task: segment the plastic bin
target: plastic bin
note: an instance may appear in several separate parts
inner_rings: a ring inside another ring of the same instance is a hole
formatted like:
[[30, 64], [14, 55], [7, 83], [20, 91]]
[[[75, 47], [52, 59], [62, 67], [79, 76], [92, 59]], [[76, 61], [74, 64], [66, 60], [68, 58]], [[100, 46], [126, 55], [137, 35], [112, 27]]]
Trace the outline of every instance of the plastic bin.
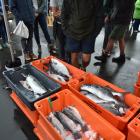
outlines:
[[[91, 125], [91, 128], [97, 132], [103, 137], [106, 139], [104, 140], [124, 140], [125, 138], [125, 136], [118, 130], [108, 122], [99, 115], [94, 111], [90, 108], [83, 102], [79, 99], [70, 91], [66, 89], [67, 90], [62, 90], [62, 91], [51, 96], [50, 97], [52, 102], [53, 110], [54, 111], [62, 111], [64, 107], [71, 105], [75, 106], [79, 111], [81, 115], [86, 122]], [[51, 110], [49, 106], [49, 103], [47, 98], [45, 98], [35, 103], [35, 107], [39, 114], [39, 118], [37, 126], [39, 126], [36, 128], [40, 129], [40, 131], [43, 137], [43, 140], [62, 140], [62, 138], [60, 135], [52, 125], [47, 119], [48, 114], [52, 111]]]
[[[35, 102], [43, 98], [51, 95], [59, 90], [60, 90], [61, 87], [60, 84], [57, 83], [35, 68], [29, 64], [22, 67], [17, 70], [12, 70], [3, 72], [3, 74], [12, 90], [16, 92], [16, 93], [25, 104], [32, 110], [34, 110], [34, 102]], [[32, 75], [39, 80], [42, 85], [47, 89], [47, 92], [40, 96], [41, 97], [36, 98], [33, 96], [33, 92], [30, 91], [23, 87], [21, 83], [19, 81], [25, 80], [26, 79], [22, 74], [22, 73], [26, 75], [30, 74]]]
[[67, 63], [63, 61], [56, 58], [57, 57], [50, 56], [48, 57], [46, 57], [42, 59], [34, 61], [31, 63], [33, 66], [44, 73], [48, 76], [48, 74], [46, 73], [48, 69], [47, 64], [50, 62], [51, 58], [54, 58], [58, 60], [64, 64], [68, 69], [71, 75], [72, 75], [72, 79], [69, 80], [68, 82], [64, 82], [63, 82], [53, 79], [62, 85], [62, 87], [66, 88], [67, 84], [70, 80], [71, 82], [73, 79], [77, 79], [81, 78], [81, 76], [85, 74], [85, 72]]
[[75, 80], [68, 84], [69, 85], [69, 89], [78, 97], [82, 100], [94, 110], [98, 113], [104, 118], [117, 128], [125, 133], [127, 133], [126, 131], [127, 125], [129, 122], [136, 114], [140, 108], [140, 99], [134, 95], [130, 94], [126, 94], [124, 100], [125, 98], [125, 102], [129, 107], [130, 105], [130, 108], [126, 113], [124, 116], [117, 116], [113, 114], [99, 105], [82, 94], [80, 92], [80, 87], [84, 84], [97, 84], [103, 86], [108, 86], [116, 91], [121, 92], [127, 92], [122, 89], [100, 78], [93, 74], [89, 73], [88, 74], [82, 77], [79, 81], [77, 80]]
[[12, 93], [10, 96], [15, 103], [21, 110], [30, 121], [33, 125], [34, 126], [36, 126], [39, 116], [38, 112], [35, 110], [36, 111], [31, 111], [21, 100], [16, 94], [17, 93], [13, 92]]
[[140, 114], [138, 114], [128, 125], [128, 135], [127, 140], [140, 140]]

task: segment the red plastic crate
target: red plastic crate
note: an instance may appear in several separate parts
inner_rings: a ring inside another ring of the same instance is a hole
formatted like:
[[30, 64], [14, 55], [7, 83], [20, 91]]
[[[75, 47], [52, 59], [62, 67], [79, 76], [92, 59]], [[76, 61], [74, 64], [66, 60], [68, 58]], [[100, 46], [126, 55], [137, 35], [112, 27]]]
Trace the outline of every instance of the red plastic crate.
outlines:
[[136, 116], [128, 125], [128, 135], [127, 140], [140, 140], [140, 114]]
[[25, 115], [30, 121], [34, 126], [36, 126], [38, 118], [39, 118], [39, 115], [37, 111], [36, 110], [32, 111], [24, 104], [16, 94], [17, 93], [13, 92], [12, 93], [10, 96], [12, 99], [16, 104], [22, 111]]
[[48, 67], [43, 64], [48, 64], [50, 62], [51, 58], [54, 58], [58, 60], [64, 64], [68, 69], [70, 73], [72, 76], [72, 78], [67, 82], [63, 82], [56, 80], [52, 78], [52, 79], [56, 81], [62, 85], [62, 87], [65, 87], [66, 88], [68, 82], [73, 80], [74, 79], [80, 79], [83, 74], [84, 76], [85, 72], [67, 63], [61, 60], [56, 58], [57, 57], [51, 56], [47, 57], [46, 57], [39, 60], [33, 61], [31, 64], [36, 68], [47, 75], [48, 76], [49, 76], [46, 72], [48, 69]]
[[127, 92], [122, 89], [100, 78], [93, 74], [89, 73], [88, 74], [84, 76], [79, 80], [75, 80], [69, 83], [68, 85], [70, 90], [78, 97], [86, 103], [94, 110], [98, 113], [104, 118], [117, 128], [125, 133], [128, 133], [126, 132], [127, 128], [127, 125], [129, 122], [135, 115], [140, 108], [140, 99], [134, 95], [130, 94], [126, 94], [125, 97], [125, 102], [130, 108], [126, 113], [124, 116], [120, 117], [113, 114], [99, 105], [82, 94], [80, 92], [80, 87], [84, 84], [97, 84], [103, 86], [108, 86], [116, 91], [121, 92]]
[[[104, 140], [124, 140], [125, 138], [125, 136], [118, 130], [103, 118], [94, 111], [83, 102], [79, 99], [70, 91], [67, 89], [55, 94], [50, 97], [52, 101], [53, 109], [55, 111], [62, 111], [64, 107], [71, 105], [75, 106], [79, 111], [81, 115], [87, 123], [91, 125], [91, 128], [97, 132], [103, 137], [106, 139]], [[51, 110], [49, 106], [49, 103], [47, 98], [45, 98], [35, 103], [35, 107], [38, 112], [40, 116], [38, 121], [37, 128], [40, 131], [43, 138], [43, 140], [62, 140], [62, 138], [60, 135], [52, 125], [47, 119], [48, 114], [52, 111]]]

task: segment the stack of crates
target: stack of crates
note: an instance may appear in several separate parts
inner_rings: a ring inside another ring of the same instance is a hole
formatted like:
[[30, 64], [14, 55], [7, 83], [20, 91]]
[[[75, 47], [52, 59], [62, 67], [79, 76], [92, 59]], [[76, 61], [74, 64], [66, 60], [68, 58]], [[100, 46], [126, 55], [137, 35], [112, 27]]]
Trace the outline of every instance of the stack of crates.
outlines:
[[[51, 112], [48, 99], [52, 101], [53, 111], [62, 111], [64, 107], [70, 106], [71, 105], [76, 107], [86, 122], [91, 125], [91, 127], [107, 140], [124, 140], [128, 138], [128, 140], [139, 140], [140, 138], [139, 131], [140, 133], [140, 120], [139, 122], [140, 115], [136, 117], [140, 109], [140, 98], [130, 93], [125, 94], [127, 92], [122, 89], [106, 81], [91, 73], [87, 73], [64, 62], [52, 56], [51, 56], [38, 60], [34, 61], [26, 66], [20, 69], [13, 71], [7, 71], [3, 73], [13, 91], [11, 95], [10, 95], [12, 99], [34, 126], [34, 132], [40, 140], [62, 140], [62, 137], [60, 135], [47, 119], [48, 114]], [[124, 98], [126, 104], [130, 107], [124, 116], [117, 116], [108, 111], [91, 100], [82, 94], [80, 92], [80, 87], [85, 84], [93, 84], [102, 86], [109, 87], [115, 91], [124, 94]], [[26, 74], [31, 74], [40, 80], [45, 87], [51, 89], [49, 93], [36, 100], [31, 99], [26, 97], [27, 91], [23, 90], [18, 84], [20, 75], [24, 70], [28, 70], [31, 72]], [[48, 69], [48, 65], [52, 58], [57, 59], [67, 67], [72, 77], [69, 81], [65, 82], [58, 81], [51, 78], [47, 73]], [[137, 121], [137, 126], [135, 125]]]

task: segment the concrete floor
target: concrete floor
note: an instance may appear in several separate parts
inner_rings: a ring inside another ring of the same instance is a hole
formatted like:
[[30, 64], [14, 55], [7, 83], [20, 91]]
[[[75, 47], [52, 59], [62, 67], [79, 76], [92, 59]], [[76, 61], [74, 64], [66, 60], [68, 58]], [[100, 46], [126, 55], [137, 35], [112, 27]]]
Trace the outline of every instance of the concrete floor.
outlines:
[[[114, 52], [112, 56], [108, 59], [108, 61], [105, 65], [99, 66], [94, 66], [94, 63], [97, 62], [94, 58], [95, 55], [98, 55], [101, 50], [104, 32], [103, 30], [102, 30], [96, 41], [95, 53], [92, 55], [92, 59], [90, 64], [88, 68], [87, 69], [88, 72], [92, 72], [106, 80], [128, 91], [134, 92], [133, 91], [133, 86], [136, 81], [137, 77], [137, 73], [140, 69], [140, 33], [137, 37], [136, 41], [129, 41], [127, 42], [126, 53], [126, 57], [127, 59], [125, 64], [120, 66], [116, 64], [111, 62], [111, 59], [113, 55], [117, 56], [119, 53], [118, 48], [116, 47], [113, 52]], [[7, 48], [6, 48], [2, 51], [0, 51], [0, 139], [5, 140], [33, 140], [37, 139], [34, 135], [32, 131], [32, 127], [28, 121], [20, 111], [15, 105], [9, 97], [10, 91], [5, 90], [6, 84], [4, 79], [2, 75], [2, 71], [4, 70], [4, 65], [6, 61], [10, 59], [9, 49]], [[41, 32], [41, 41], [43, 52], [41, 57], [47, 56], [48, 55], [47, 44]], [[16, 45], [16, 50], [18, 50], [17, 56], [18, 54], [22, 59], [23, 61], [23, 56], [20, 56], [21, 54], [20, 49], [19, 49], [21, 45], [19, 43], [15, 43], [15, 40], [14, 42]], [[35, 41], [34, 42], [34, 51], [37, 55], [37, 47]]]

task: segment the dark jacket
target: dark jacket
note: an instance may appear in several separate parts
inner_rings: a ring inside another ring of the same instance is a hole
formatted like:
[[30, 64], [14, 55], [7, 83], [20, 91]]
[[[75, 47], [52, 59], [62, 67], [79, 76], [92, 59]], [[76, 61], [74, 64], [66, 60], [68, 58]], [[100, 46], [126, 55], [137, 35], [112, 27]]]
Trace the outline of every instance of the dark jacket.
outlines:
[[11, 12], [15, 15], [16, 20], [17, 24], [20, 20], [24, 20], [22, 21], [33, 24], [34, 22], [34, 17], [35, 19], [34, 14], [34, 10], [32, 0], [9, 0], [9, 4]]
[[48, 0], [37, 0], [38, 4], [38, 8], [37, 12], [42, 14], [46, 14], [47, 16], [48, 10]]
[[97, 13], [100, 11], [99, 6], [100, 3], [98, 2], [101, 0], [64, 0], [63, 2], [61, 18], [62, 18], [62, 27], [64, 31], [64, 33], [68, 36], [78, 40], [81, 40], [93, 34], [94, 31], [96, 27], [95, 28]]
[[113, 12], [111, 16], [111, 21], [115, 24], [129, 25], [130, 21], [132, 18], [134, 7], [134, 0], [114, 0], [113, 5]]

